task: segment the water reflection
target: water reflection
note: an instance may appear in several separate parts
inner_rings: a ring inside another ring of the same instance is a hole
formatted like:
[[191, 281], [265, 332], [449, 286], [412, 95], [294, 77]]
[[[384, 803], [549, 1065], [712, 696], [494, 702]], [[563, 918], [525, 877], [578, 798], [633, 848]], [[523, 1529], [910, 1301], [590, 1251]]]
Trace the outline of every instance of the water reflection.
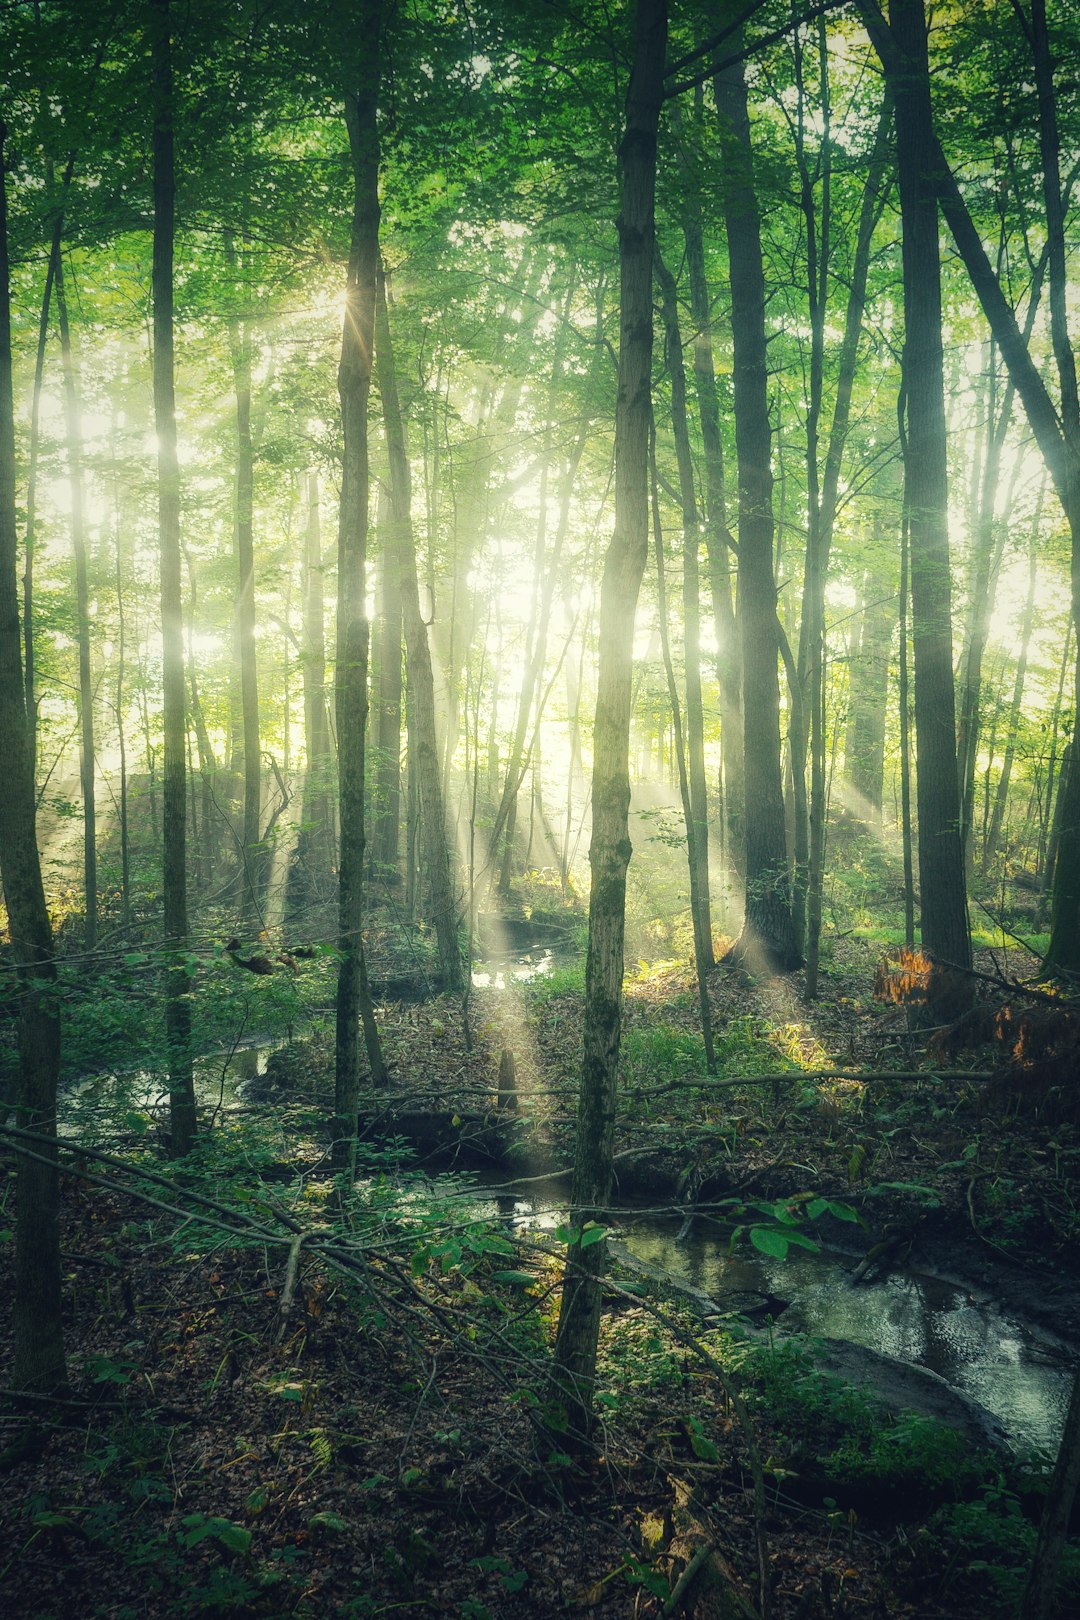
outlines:
[[695, 1229], [684, 1243], [675, 1245], [673, 1224], [641, 1221], [628, 1226], [624, 1241], [639, 1258], [681, 1277], [719, 1301], [743, 1291], [777, 1296], [790, 1304], [783, 1314], [783, 1329], [845, 1340], [928, 1368], [995, 1414], [1017, 1444], [1055, 1449], [1064, 1421], [1071, 1385], [1070, 1358], [992, 1300], [977, 1298], [951, 1283], [915, 1273], [898, 1273], [876, 1282], [852, 1285], [842, 1260], [792, 1249], [782, 1262], [746, 1249], [730, 1257], [725, 1238]]
[[473, 964], [472, 983], [475, 988], [506, 989], [509, 985], [525, 983], [551, 972], [555, 958], [555, 952], [549, 947], [537, 947], [524, 953], [503, 956], [494, 954], [490, 959]]

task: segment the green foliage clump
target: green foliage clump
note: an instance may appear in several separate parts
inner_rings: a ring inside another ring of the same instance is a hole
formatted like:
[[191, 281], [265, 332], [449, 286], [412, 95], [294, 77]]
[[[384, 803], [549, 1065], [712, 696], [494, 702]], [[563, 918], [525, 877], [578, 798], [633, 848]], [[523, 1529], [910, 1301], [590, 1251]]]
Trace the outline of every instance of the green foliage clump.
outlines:
[[[986, 1484], [974, 1500], [943, 1503], [911, 1539], [908, 1564], [901, 1571], [897, 1583], [901, 1596], [916, 1601], [986, 1602], [993, 1614], [1009, 1615], [1018, 1612], [1035, 1549], [1038, 1525], [1025, 1512], [1019, 1496], [999, 1479]], [[1063, 1615], [1080, 1612], [1080, 1545], [1075, 1540], [1067, 1545], [1062, 1562], [1057, 1612]]]

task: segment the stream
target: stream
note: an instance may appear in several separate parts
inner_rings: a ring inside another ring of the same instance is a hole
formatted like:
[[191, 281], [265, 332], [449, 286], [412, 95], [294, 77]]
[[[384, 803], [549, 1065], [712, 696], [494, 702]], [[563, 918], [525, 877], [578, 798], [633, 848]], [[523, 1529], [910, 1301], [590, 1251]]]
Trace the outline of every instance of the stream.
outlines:
[[[749, 1309], [761, 1321], [773, 1303], [781, 1331], [845, 1341], [929, 1370], [996, 1416], [1014, 1448], [1056, 1452], [1070, 1396], [1074, 1350], [1031, 1325], [986, 1293], [978, 1296], [959, 1284], [913, 1270], [896, 1269], [878, 1280], [853, 1285], [849, 1278], [854, 1258], [826, 1250], [816, 1254], [793, 1248], [783, 1261], [767, 1257], [744, 1243], [731, 1255], [727, 1234], [700, 1215], [681, 1240], [678, 1218], [627, 1208], [618, 1224], [617, 1238], [639, 1260], [692, 1286], [735, 1314]], [[566, 1218], [566, 1182], [493, 1189], [465, 1173], [439, 1176], [438, 1189], [461, 1196], [478, 1217], [496, 1220], [517, 1231], [551, 1231]], [[93, 1113], [103, 1117], [125, 1108], [142, 1112], [160, 1106], [167, 1096], [163, 1075], [142, 1069], [125, 1075], [88, 1077], [64, 1087], [62, 1132], [77, 1135]], [[275, 1046], [253, 1040], [232, 1050], [204, 1056], [196, 1064], [196, 1095], [202, 1107], [243, 1103], [246, 1084], [263, 1074]], [[491, 954], [474, 965], [472, 981], [477, 988], [504, 989], [550, 973], [557, 957], [550, 945], [538, 944], [530, 950]]]
[[[627, 1210], [618, 1228], [618, 1239], [636, 1258], [683, 1281], [735, 1313], [750, 1308], [758, 1319], [768, 1314], [768, 1300], [776, 1301], [779, 1330], [845, 1341], [929, 1369], [996, 1417], [1015, 1449], [1056, 1452], [1071, 1392], [1074, 1357], [1064, 1342], [1037, 1331], [991, 1297], [977, 1297], [962, 1286], [913, 1270], [899, 1269], [876, 1281], [853, 1284], [848, 1278], [855, 1259], [826, 1249], [817, 1254], [792, 1248], [784, 1260], [771, 1259], [744, 1243], [732, 1256], [727, 1235], [698, 1218], [687, 1237], [677, 1242], [681, 1222], [669, 1216]], [[566, 1218], [566, 1207], [554, 1187], [527, 1194], [476, 1189], [477, 1213], [501, 1219], [520, 1230], [551, 1230]]]

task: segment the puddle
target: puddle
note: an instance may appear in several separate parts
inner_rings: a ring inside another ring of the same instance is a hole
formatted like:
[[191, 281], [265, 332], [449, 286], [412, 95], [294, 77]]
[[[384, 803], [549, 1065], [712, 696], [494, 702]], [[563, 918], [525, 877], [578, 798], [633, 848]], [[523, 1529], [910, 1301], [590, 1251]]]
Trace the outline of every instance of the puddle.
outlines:
[[[143, 1113], [168, 1107], [168, 1082], [163, 1070], [138, 1069], [127, 1073], [84, 1076], [61, 1087], [58, 1127], [63, 1135], [78, 1135], [96, 1116], [106, 1121], [125, 1111]], [[269, 1059], [277, 1044], [263, 1041], [198, 1057], [193, 1065], [196, 1100], [200, 1107], [211, 1108], [243, 1102], [245, 1085], [264, 1073]]]
[[551, 947], [537, 946], [527, 952], [503, 955], [494, 953], [486, 960], [475, 963], [472, 972], [472, 985], [476, 988], [504, 989], [513, 984], [521, 984], [549, 974], [555, 964], [555, 952]]

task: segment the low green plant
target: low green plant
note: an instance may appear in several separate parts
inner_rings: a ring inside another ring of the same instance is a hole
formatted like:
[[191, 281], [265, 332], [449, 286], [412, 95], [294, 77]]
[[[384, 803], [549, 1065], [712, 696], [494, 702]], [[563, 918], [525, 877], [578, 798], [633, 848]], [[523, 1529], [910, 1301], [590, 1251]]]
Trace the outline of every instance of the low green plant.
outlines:
[[[989, 1613], [1004, 1615], [1017, 1613], [1028, 1576], [1037, 1536], [1037, 1525], [1025, 1515], [1020, 1499], [999, 1478], [987, 1483], [974, 1500], [942, 1504], [910, 1541], [908, 1558], [896, 1581], [902, 1597], [915, 1601], [930, 1600], [987, 1604]], [[1057, 1613], [1064, 1615], [1080, 1612], [1080, 1545], [1074, 1540], [1066, 1548], [1061, 1571]]]
[[544, 1007], [556, 999], [566, 996], [583, 996], [585, 991], [585, 966], [583, 962], [554, 966], [547, 974], [540, 974], [525, 983], [522, 988], [530, 1004], [536, 1007]]

